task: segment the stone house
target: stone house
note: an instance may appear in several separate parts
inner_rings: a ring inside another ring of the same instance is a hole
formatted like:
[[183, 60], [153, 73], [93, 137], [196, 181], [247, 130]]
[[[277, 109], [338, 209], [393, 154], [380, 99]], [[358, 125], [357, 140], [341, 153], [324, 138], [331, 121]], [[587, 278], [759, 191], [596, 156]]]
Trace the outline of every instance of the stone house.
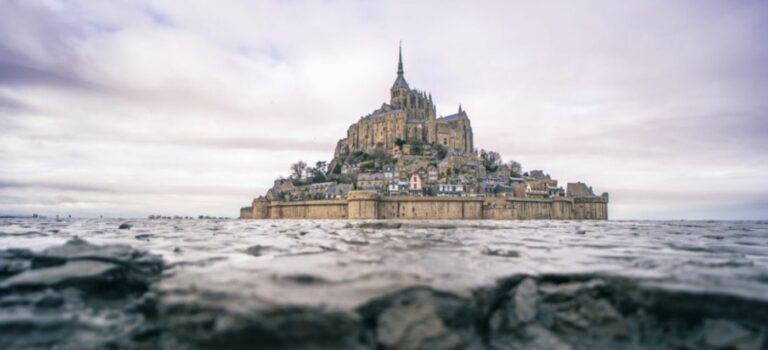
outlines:
[[356, 174], [360, 172], [360, 168], [357, 164], [353, 164], [345, 163], [341, 166], [341, 174], [345, 175], [349, 175]]
[[346, 198], [347, 195], [353, 188], [352, 184], [335, 184], [326, 188], [326, 195], [325, 199], [341, 199]]
[[432, 183], [436, 183], [438, 180], [438, 170], [436, 166], [432, 164], [430, 164], [427, 169], [427, 182]]
[[360, 190], [370, 190], [383, 191], [386, 187], [385, 175], [382, 173], [375, 173], [365, 174], [366, 173], [358, 175], [356, 182], [356, 188]]
[[437, 184], [437, 196], [460, 196], [464, 195], [464, 185], [459, 183], [457, 184]]
[[412, 174], [409, 178], [409, 191], [411, 195], [420, 195], [422, 194], [423, 186], [422, 177], [417, 174]]
[[549, 190], [547, 184], [543, 182], [539, 181], [526, 181], [526, 197], [533, 198], [549, 198]]
[[398, 168], [391, 164], [385, 164], [383, 167], [383, 173], [386, 180], [399, 179], [400, 175], [398, 169]]

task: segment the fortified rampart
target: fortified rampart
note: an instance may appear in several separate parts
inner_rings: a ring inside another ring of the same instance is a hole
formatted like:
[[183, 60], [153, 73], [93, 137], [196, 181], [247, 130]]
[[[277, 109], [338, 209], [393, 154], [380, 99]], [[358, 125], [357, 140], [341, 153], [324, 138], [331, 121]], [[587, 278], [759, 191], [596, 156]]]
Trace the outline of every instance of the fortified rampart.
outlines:
[[381, 197], [373, 191], [351, 191], [346, 199], [305, 201], [269, 201], [265, 199], [255, 199], [252, 206], [241, 209], [240, 219], [405, 219], [428, 220], [478, 220], [482, 219], [515, 220], [608, 220], [607, 197], [594, 197], [582, 198], [560, 197], [544, 199], [506, 197], [423, 197], [403, 196]]

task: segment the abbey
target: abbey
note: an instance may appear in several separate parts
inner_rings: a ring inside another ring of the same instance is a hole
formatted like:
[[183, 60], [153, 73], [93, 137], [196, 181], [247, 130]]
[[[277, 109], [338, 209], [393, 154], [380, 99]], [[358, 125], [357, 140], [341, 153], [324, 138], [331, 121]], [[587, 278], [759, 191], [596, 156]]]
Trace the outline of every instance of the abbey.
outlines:
[[431, 94], [410, 88], [404, 74], [402, 52], [400, 47], [396, 78], [389, 92], [389, 101], [351, 125], [344, 138], [337, 142], [332, 161], [319, 161], [312, 166], [300, 161], [291, 165], [291, 177], [277, 179], [265, 195], [254, 199], [250, 206], [241, 208], [240, 217], [246, 219], [591, 219], [607, 220], [608, 193], [596, 196], [591, 188], [580, 182], [568, 183], [564, 189], [556, 179], [540, 170], [523, 171], [521, 164], [515, 161], [503, 162], [499, 153], [476, 148], [471, 123], [466, 111], [459, 106], [456, 113], [446, 116], [438, 116]]
[[373, 153], [378, 150], [389, 152], [400, 146], [397, 142], [407, 142], [420, 141], [427, 144], [440, 144], [448, 150], [466, 153], [472, 153], [474, 149], [472, 128], [466, 112], [459, 107], [458, 113], [443, 117], [436, 117], [436, 111], [431, 94], [410, 88], [404, 76], [402, 57], [402, 50], [400, 49], [396, 80], [390, 90], [390, 104], [385, 103], [369, 115], [362, 117], [360, 121], [350, 126], [347, 132], [347, 137], [339, 141], [335, 154], [337, 155], [359, 151]]

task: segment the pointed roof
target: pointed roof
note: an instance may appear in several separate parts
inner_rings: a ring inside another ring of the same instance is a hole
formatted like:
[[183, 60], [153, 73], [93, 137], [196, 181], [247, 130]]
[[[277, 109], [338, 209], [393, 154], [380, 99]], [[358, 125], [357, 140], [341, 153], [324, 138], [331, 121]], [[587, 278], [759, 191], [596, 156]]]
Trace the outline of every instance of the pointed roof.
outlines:
[[400, 43], [399, 52], [399, 58], [397, 74], [397, 78], [392, 87], [393, 91], [395, 89], [402, 88], [409, 89], [408, 83], [406, 81], [404, 77], [404, 73], [402, 59], [402, 48]]

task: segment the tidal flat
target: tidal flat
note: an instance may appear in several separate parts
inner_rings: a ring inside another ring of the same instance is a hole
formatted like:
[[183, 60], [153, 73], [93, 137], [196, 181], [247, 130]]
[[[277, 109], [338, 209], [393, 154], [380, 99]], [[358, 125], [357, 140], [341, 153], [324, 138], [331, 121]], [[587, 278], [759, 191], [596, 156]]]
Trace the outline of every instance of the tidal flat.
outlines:
[[768, 221], [327, 221], [52, 219], [0, 219], [0, 349], [19, 349], [415, 349], [766, 349], [768, 340]]

